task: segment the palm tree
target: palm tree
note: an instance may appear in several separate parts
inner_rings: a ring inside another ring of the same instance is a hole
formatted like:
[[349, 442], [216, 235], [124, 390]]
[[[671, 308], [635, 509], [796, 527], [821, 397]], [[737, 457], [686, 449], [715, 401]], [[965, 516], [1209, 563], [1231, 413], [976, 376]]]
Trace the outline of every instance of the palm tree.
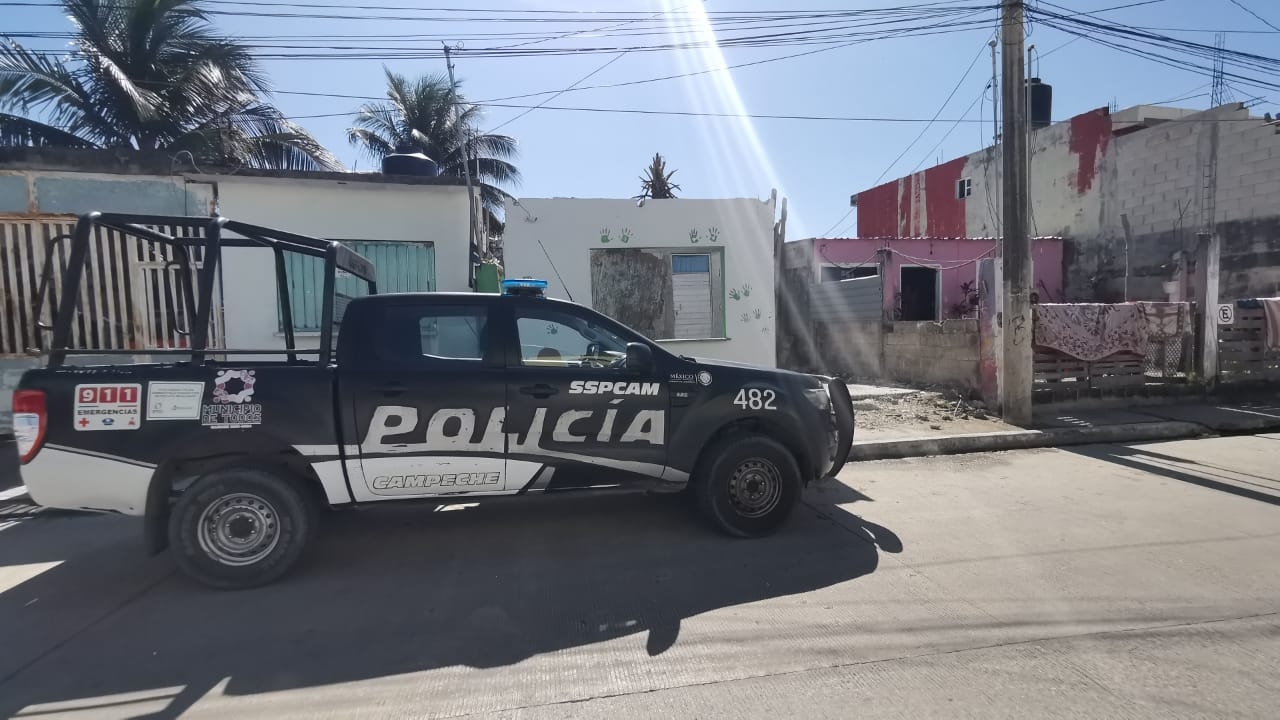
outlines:
[[259, 97], [270, 90], [265, 76], [246, 47], [214, 31], [200, 0], [61, 0], [75, 27], [70, 57], [64, 59], [29, 50], [6, 37], [0, 44], [0, 146], [99, 148], [130, 148], [142, 151], [190, 152], [198, 160], [279, 169], [341, 169], [340, 162], [309, 134]]
[[670, 182], [676, 171], [667, 172], [664, 158], [656, 152], [651, 164], [646, 170], [646, 175], [641, 176], [642, 186], [642, 194], [636, 197], [640, 199], [648, 198], [657, 199], [675, 199], [674, 191], [681, 189], [679, 185]]
[[[484, 207], [491, 216], [491, 227], [498, 211], [512, 196], [499, 185], [519, 185], [521, 172], [509, 161], [518, 155], [516, 140], [508, 136], [481, 133], [477, 127], [481, 117], [480, 107], [468, 103], [458, 91], [461, 84], [452, 84], [445, 74], [431, 74], [412, 80], [385, 68], [388, 100], [360, 106], [352, 128], [347, 131], [349, 141], [377, 162], [389, 154], [407, 150], [420, 151], [438, 164], [441, 175], [461, 177], [469, 164], [472, 179], [477, 182]], [[464, 136], [469, 150], [464, 152]]]

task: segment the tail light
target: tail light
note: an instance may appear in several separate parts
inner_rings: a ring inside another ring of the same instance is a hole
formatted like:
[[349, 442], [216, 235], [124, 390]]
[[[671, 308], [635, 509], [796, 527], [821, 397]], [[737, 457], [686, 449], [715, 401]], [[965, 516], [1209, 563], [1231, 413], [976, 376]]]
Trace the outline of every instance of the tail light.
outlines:
[[13, 427], [21, 464], [29, 463], [39, 451], [43, 442], [48, 422], [46, 396], [44, 392], [39, 390], [18, 390], [13, 397]]

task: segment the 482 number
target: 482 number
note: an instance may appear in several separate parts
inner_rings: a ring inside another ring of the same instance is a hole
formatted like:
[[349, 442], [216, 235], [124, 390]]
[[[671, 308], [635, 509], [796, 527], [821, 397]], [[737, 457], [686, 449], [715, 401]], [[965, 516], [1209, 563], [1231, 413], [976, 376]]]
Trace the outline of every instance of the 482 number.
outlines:
[[744, 389], [738, 391], [733, 403], [743, 409], [760, 410], [776, 410], [776, 394], [774, 390]]

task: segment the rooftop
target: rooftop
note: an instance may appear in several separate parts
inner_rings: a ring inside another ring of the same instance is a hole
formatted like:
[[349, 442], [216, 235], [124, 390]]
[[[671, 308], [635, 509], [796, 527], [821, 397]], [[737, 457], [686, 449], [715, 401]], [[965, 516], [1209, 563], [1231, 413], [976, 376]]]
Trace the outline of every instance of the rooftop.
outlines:
[[188, 153], [144, 152], [120, 149], [108, 150], [90, 150], [61, 148], [1, 147], [0, 152], [0, 170], [55, 171], [134, 175], [194, 175], [212, 179], [257, 178], [413, 185], [454, 186], [465, 184], [463, 179], [451, 176], [427, 177], [422, 176], [386, 175], [381, 173], [274, 170], [192, 163]]

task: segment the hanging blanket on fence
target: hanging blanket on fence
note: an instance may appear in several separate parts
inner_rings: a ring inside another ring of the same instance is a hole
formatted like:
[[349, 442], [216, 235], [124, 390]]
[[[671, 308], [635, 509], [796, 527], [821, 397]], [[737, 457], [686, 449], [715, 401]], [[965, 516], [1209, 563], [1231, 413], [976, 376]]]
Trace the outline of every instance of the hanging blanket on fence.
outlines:
[[1183, 302], [1136, 302], [1143, 316], [1146, 335], [1151, 342], [1162, 343], [1178, 340], [1191, 332], [1191, 304]]
[[1033, 341], [1035, 345], [1057, 350], [1083, 361], [1095, 361], [1119, 352], [1144, 353], [1147, 347], [1146, 322], [1139, 306], [1134, 303], [1120, 304], [1038, 304], [1033, 306]]

